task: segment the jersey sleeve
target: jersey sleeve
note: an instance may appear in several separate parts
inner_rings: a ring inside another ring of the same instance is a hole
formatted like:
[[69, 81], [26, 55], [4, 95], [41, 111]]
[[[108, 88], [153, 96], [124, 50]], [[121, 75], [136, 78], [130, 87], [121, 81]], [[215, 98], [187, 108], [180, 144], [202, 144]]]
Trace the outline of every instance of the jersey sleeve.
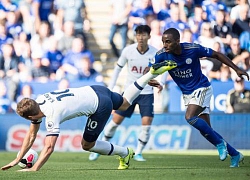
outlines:
[[128, 49], [129, 48], [125, 47], [120, 56], [117, 62], [117, 65], [121, 68], [123, 68], [127, 62], [127, 58], [126, 54], [128, 53]]
[[60, 127], [59, 124], [60, 120], [58, 118], [58, 120], [55, 118], [51, 119], [53, 118], [46, 118], [45, 124], [47, 132], [47, 136], [54, 135], [59, 135], [60, 131]]
[[200, 44], [199, 46], [199, 56], [200, 58], [205, 57], [211, 57], [213, 52], [214, 51], [210, 48], [201, 46]]
[[41, 118], [36, 121], [31, 121], [32, 124], [40, 124], [42, 122], [42, 118]]
[[108, 86], [108, 88], [112, 91], [117, 81], [117, 77], [118, 78], [120, 73], [122, 69], [125, 65], [127, 62], [126, 51], [127, 53], [127, 48], [126, 48], [122, 51], [121, 55], [118, 60], [114, 70], [113, 73], [111, 80]]

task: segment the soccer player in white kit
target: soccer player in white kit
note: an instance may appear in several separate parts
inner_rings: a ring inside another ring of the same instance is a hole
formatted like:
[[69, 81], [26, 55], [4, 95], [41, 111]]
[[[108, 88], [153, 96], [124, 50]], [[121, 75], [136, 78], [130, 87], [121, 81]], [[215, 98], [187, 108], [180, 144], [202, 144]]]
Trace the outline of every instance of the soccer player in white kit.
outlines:
[[126, 89], [123, 96], [117, 93], [110, 91], [107, 87], [95, 85], [78, 88], [70, 88], [63, 90], [46, 93], [40, 96], [35, 100], [28, 98], [22, 99], [17, 105], [16, 112], [22, 117], [31, 121], [30, 127], [24, 139], [20, 152], [16, 158], [8, 164], [2, 167], [1, 170], [7, 170], [17, 165], [32, 146], [36, 138], [43, 117], [45, 117], [45, 123], [47, 131], [44, 148], [41, 152], [37, 161], [32, 168], [19, 170], [20, 171], [38, 171], [47, 161], [54, 150], [55, 145], [60, 132], [60, 124], [67, 120], [69, 120], [79, 116], [86, 116], [88, 117], [83, 134], [83, 137], [81, 143], [83, 150], [95, 152], [104, 155], [119, 155], [119, 164], [118, 169], [127, 169], [129, 166], [130, 159], [133, 158], [134, 153], [133, 149], [119, 146], [109, 143], [111, 142], [97, 140], [99, 135], [102, 131], [111, 114], [112, 110], [126, 110], [133, 102], [147, 84], [149, 84], [156, 87], [160, 85], [154, 78], [170, 69], [175, 68], [175, 66], [166, 64], [166, 66], [152, 66], [149, 72], [145, 74], [145, 78], [141, 80], [137, 80], [133, 85]]
[[[111, 81], [108, 87], [112, 91], [117, 81], [119, 75], [123, 67], [127, 64], [127, 75], [126, 82], [123, 89], [125, 89], [131, 84], [143, 75], [148, 67], [149, 63], [153, 60], [154, 56], [156, 55], [157, 49], [150, 45], [148, 45], [148, 41], [150, 37], [151, 28], [147, 25], [139, 25], [135, 30], [135, 36], [137, 43], [132, 44], [124, 48], [121, 55], [118, 60], [117, 64], [115, 67], [114, 72], [112, 76]], [[139, 108], [141, 116], [142, 125], [140, 133], [138, 137], [137, 149], [135, 151], [135, 156], [132, 158], [137, 161], [145, 161], [142, 155], [142, 151], [146, 145], [149, 139], [150, 135], [150, 128], [153, 120], [154, 114], [154, 105], [153, 107], [154, 99], [154, 94], [153, 87], [149, 85], [146, 85], [139, 95], [133, 102], [131, 106], [125, 111], [117, 110], [113, 113], [113, 117], [111, 121], [107, 124], [104, 130], [104, 135], [102, 140], [109, 141], [114, 135], [118, 126], [122, 123], [125, 117], [130, 118], [134, 111], [136, 105], [139, 105]], [[88, 160], [96, 160], [100, 154], [95, 153], [91, 153]], [[160, 91], [164, 88], [160, 85], [158, 87]]]

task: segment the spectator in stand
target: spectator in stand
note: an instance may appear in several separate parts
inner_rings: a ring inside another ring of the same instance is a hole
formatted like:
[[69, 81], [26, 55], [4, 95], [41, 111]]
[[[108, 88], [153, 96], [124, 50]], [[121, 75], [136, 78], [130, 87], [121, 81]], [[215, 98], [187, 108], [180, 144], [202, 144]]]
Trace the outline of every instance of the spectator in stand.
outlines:
[[192, 31], [189, 29], [184, 29], [181, 36], [181, 42], [186, 42], [190, 43], [194, 42], [193, 37]]
[[[184, 17], [184, 12], [186, 16], [186, 20], [185, 23], [189, 17], [193, 16], [194, 12], [194, 8], [196, 4], [195, 4], [194, 0], [183, 0], [179, 1], [179, 6]], [[181, 10], [183, 9], [184, 11]]]
[[19, 18], [20, 14], [18, 7], [18, 5], [11, 0], [1, 0], [0, 3], [0, 19], [5, 19], [7, 15], [7, 12], [12, 11], [16, 13], [17, 19]]
[[[72, 48], [65, 56], [63, 61], [62, 70], [65, 72], [59, 72], [61, 73], [65, 73], [66, 77], [70, 80], [77, 80], [78, 78], [78, 69], [81, 69], [81, 65], [80, 62], [82, 58], [82, 57], [86, 56], [90, 59], [91, 65], [92, 65], [94, 61], [94, 57], [91, 51], [86, 49], [84, 43], [82, 39], [78, 37], [77, 37], [73, 40], [72, 44]], [[61, 78], [63, 78], [62, 76]]]
[[58, 50], [62, 52], [64, 56], [69, 50], [70, 52], [71, 46], [72, 48], [72, 43], [75, 37], [74, 34], [74, 22], [70, 21], [66, 21], [65, 23], [64, 21], [63, 28], [63, 33], [62, 37], [60, 37], [58, 44]]
[[129, 28], [133, 30], [139, 25], [147, 25], [146, 18], [151, 15], [155, 15], [155, 13], [152, 4], [151, 0], [140, 0], [138, 1], [139, 7], [134, 5], [134, 8], [133, 8], [129, 18]]
[[204, 12], [206, 12], [206, 20], [208, 20], [210, 22], [214, 22], [216, 18], [216, 12], [219, 10], [223, 10], [227, 15], [225, 16], [229, 16], [226, 4], [220, 0], [204, 0], [202, 3], [202, 7]]
[[152, 3], [154, 11], [156, 15], [156, 19], [160, 21], [162, 21], [170, 17], [169, 12], [169, 1], [163, 0], [152, 0]]
[[162, 41], [162, 29], [161, 22], [158, 20], [156, 19], [152, 21], [150, 26], [151, 28], [151, 38], [150, 38], [148, 43], [152, 46], [159, 50], [162, 48], [163, 48]]
[[18, 23], [18, 18], [15, 12], [14, 11], [11, 11], [7, 12], [6, 20], [7, 18], [6, 24], [6, 28], [8, 33], [12, 35], [11, 36], [14, 38], [17, 38], [22, 31], [23, 31], [22, 26], [20, 23], [19, 21]]
[[36, 96], [33, 92], [33, 89], [31, 85], [29, 84], [25, 84], [21, 87], [21, 91], [20, 94], [17, 98], [17, 102], [16, 100], [17, 104], [19, 102], [24, 98], [36, 98]]
[[16, 54], [18, 57], [22, 56], [22, 55], [25, 51], [25, 47], [26, 49], [25, 45], [28, 41], [29, 44], [28, 39], [28, 38], [25, 32], [22, 31], [14, 40], [13, 42], [13, 46]]
[[55, 80], [56, 78], [56, 71], [60, 68], [61, 68], [62, 63], [63, 59], [63, 54], [57, 48], [57, 44], [58, 44], [57, 40], [54, 35], [51, 35], [49, 38], [49, 47], [47, 51], [45, 53], [42, 59], [42, 64], [50, 68], [50, 78], [51, 80]]
[[240, 42], [240, 44], [241, 48], [246, 50], [250, 52], [250, 31], [245, 31], [243, 32], [242, 32], [239, 38]]
[[5, 114], [10, 111], [10, 100], [8, 99], [7, 92], [7, 88], [3, 80], [0, 80], [0, 114]]
[[13, 46], [11, 43], [7, 43], [3, 45], [2, 46], [1, 51], [2, 49], [2, 55], [0, 55], [0, 80], [4, 80], [5, 81], [7, 86], [8, 92], [7, 92], [9, 100], [12, 102], [15, 102], [16, 98], [19, 81], [18, 72], [18, 67], [19, 59], [15, 54]]
[[114, 37], [118, 30], [120, 32], [121, 38], [121, 50], [123, 50], [127, 44], [128, 23], [129, 15], [132, 9], [132, 1], [134, 0], [111, 0], [111, 17], [112, 21], [110, 33], [109, 37], [109, 41], [114, 55], [118, 58], [120, 56], [120, 52], [117, 47], [114, 41]]
[[222, 65], [220, 69], [220, 78], [218, 80], [222, 82], [227, 82], [232, 81], [230, 68], [228, 66]]
[[22, 52], [20, 56], [20, 62], [18, 66], [19, 72], [19, 78], [20, 82], [28, 82], [32, 81], [32, 74], [33, 62], [31, 56], [31, 49], [30, 44], [31, 43], [27, 42], [23, 44], [22, 45]]
[[1, 50], [1, 46], [6, 43], [11, 42], [13, 41], [13, 37], [7, 32], [5, 24], [6, 24], [6, 21], [5, 20], [1, 20], [0, 23], [0, 48]]
[[250, 52], [241, 48], [240, 45], [239, 39], [235, 37], [234, 36], [231, 40], [230, 45], [230, 51], [227, 55], [236, 65], [243, 69], [248, 70], [249, 70]]
[[19, 8], [22, 20], [22, 27], [25, 33], [29, 35], [34, 34], [35, 34], [35, 29], [34, 24], [35, 20], [34, 15], [32, 12], [32, 4], [33, 0], [20, 0], [19, 3]]
[[80, 64], [81, 68], [79, 70], [78, 68], [79, 80], [86, 80], [98, 82], [103, 82], [103, 76], [94, 69], [91, 64], [89, 57], [85, 56], [86, 57], [82, 57], [81, 61], [80, 59]]
[[248, 16], [249, 10], [249, 5], [247, 4], [245, 4], [240, 6], [240, 11], [239, 18], [237, 18], [233, 24], [232, 29], [233, 33], [237, 35], [238, 36], [240, 36], [243, 32], [248, 31], [246, 32], [250, 32], [250, 17]]
[[234, 81], [234, 88], [227, 93], [226, 104], [226, 113], [250, 113], [250, 90], [245, 88], [245, 82], [244, 78], [237, 77]]
[[230, 43], [230, 41], [232, 37], [232, 25], [228, 22], [226, 20], [226, 15], [224, 10], [218, 10], [216, 13], [216, 17], [214, 26], [213, 28], [215, 36], [219, 37], [226, 48], [227, 47], [228, 47]]
[[173, 4], [171, 5], [170, 14], [170, 18], [168, 18], [165, 20], [165, 24], [164, 29], [167, 29], [171, 27], [171, 28], [175, 28], [181, 32], [179, 33], [182, 33], [184, 29], [189, 29], [189, 27], [187, 23], [181, 20], [180, 15], [181, 15], [180, 11], [184, 11], [182, 10], [184, 9], [180, 10], [178, 4]]
[[[243, 6], [250, 3], [249, 2], [248, 0], [235, 0], [236, 5], [232, 7], [232, 8], [230, 12], [230, 20], [231, 24], [234, 24], [235, 20], [240, 18], [240, 13], [242, 4]], [[248, 18], [250, 15], [250, 11], [248, 14]]]
[[220, 51], [221, 53], [225, 53], [224, 45], [219, 37], [218, 37], [214, 35], [213, 29], [211, 25], [211, 23], [207, 22], [203, 22], [205, 23], [202, 23], [200, 35], [197, 40], [197, 42], [203, 46], [214, 49], [214, 44], [217, 42], [221, 43], [220, 44]]
[[40, 30], [42, 22], [46, 22], [49, 26], [49, 15], [52, 14], [53, 10], [53, 4], [54, 0], [33, 0], [32, 4], [32, 8], [34, 16], [35, 24], [35, 29], [37, 33]]
[[193, 34], [193, 40], [196, 41], [200, 35], [201, 27], [201, 26], [204, 21], [204, 12], [201, 6], [198, 5], [194, 7], [194, 15], [188, 18], [188, 24]]
[[[212, 62], [213, 65], [211, 70], [209, 71], [208, 76], [210, 80], [219, 80], [220, 78], [220, 70], [223, 64], [221, 64], [223, 63], [217, 60], [218, 59], [210, 58], [205, 58], [208, 60], [211, 62]], [[215, 41], [213, 45], [213, 48], [212, 49], [217, 52], [221, 52], [221, 44], [219, 42]]]
[[49, 67], [42, 65], [42, 62], [43, 52], [38, 50], [37, 51], [33, 51], [31, 57], [32, 55], [32, 62], [33, 66], [32, 71], [32, 80], [38, 82], [45, 83], [49, 81], [50, 79], [50, 71]]
[[42, 21], [44, 22], [41, 22], [39, 29], [37, 33], [38, 34], [33, 35], [30, 41], [31, 46], [31, 50], [34, 51], [38, 51], [38, 50], [43, 52], [44, 53], [47, 49], [48, 51], [49, 43], [50, 27], [48, 23], [49, 22]]
[[58, 84], [58, 90], [64, 90], [68, 88], [70, 88], [70, 82], [66, 79], [64, 78], [60, 80]]
[[87, 43], [86, 36], [84, 32], [90, 30], [90, 23], [88, 19], [87, 11], [86, 10], [86, 6], [84, 0], [55, 0], [56, 10], [57, 8], [56, 19], [56, 25], [55, 29], [62, 29], [63, 27], [63, 23], [69, 21], [75, 22], [74, 23], [74, 35], [79, 37], [80, 35], [87, 46]]

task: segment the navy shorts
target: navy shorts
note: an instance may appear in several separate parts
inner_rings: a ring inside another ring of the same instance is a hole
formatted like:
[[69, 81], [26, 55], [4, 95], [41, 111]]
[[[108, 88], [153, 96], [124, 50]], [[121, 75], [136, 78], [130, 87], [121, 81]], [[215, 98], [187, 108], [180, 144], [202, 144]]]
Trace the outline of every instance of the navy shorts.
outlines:
[[103, 130], [110, 116], [113, 109], [115, 110], [119, 108], [122, 105], [123, 101], [123, 97], [119, 94], [111, 91], [107, 88], [103, 86], [97, 85], [90, 86], [96, 93], [98, 97], [98, 101], [99, 101], [97, 109], [95, 113], [88, 117], [83, 135], [84, 140], [88, 142], [92, 142], [96, 141], [98, 137]]
[[154, 117], [154, 105], [153, 107], [154, 101], [154, 95], [152, 94], [142, 94], [144, 95], [139, 95], [133, 102], [131, 106], [125, 111], [119, 111], [121, 110], [114, 111], [118, 114], [124, 117], [126, 117], [130, 118], [132, 115], [134, 111], [135, 107], [138, 103], [139, 107], [139, 109], [141, 116], [142, 117], [146, 116], [150, 117]]

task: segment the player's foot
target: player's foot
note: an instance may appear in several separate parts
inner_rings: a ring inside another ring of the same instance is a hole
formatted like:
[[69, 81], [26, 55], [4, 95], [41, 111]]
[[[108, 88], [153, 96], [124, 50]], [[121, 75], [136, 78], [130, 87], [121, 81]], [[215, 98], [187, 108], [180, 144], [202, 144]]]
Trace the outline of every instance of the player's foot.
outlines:
[[89, 159], [90, 161], [94, 161], [97, 160], [100, 155], [101, 154], [92, 152], [91, 154], [90, 152]]
[[129, 165], [130, 159], [133, 158], [134, 154], [134, 152], [132, 148], [128, 148], [128, 155], [125, 157], [124, 158], [120, 157], [119, 158], [120, 163], [118, 169], [124, 170], [122, 169], [128, 169]]
[[244, 157], [242, 153], [237, 154], [239, 155], [233, 156], [231, 158], [231, 163], [230, 167], [239, 167], [239, 163], [242, 162], [243, 164]]
[[171, 60], [166, 60], [160, 63], [153, 64], [151, 68], [150, 69], [151, 74], [155, 75], [159, 75], [164, 73], [165, 72], [177, 67], [177, 63]]
[[136, 154], [133, 158], [134, 160], [139, 161], [145, 161], [147, 160], [143, 158], [142, 154]]
[[218, 150], [219, 154], [220, 160], [223, 161], [227, 158], [228, 151], [227, 150], [227, 143], [223, 140], [222, 139], [222, 143], [221, 143], [216, 146]]

